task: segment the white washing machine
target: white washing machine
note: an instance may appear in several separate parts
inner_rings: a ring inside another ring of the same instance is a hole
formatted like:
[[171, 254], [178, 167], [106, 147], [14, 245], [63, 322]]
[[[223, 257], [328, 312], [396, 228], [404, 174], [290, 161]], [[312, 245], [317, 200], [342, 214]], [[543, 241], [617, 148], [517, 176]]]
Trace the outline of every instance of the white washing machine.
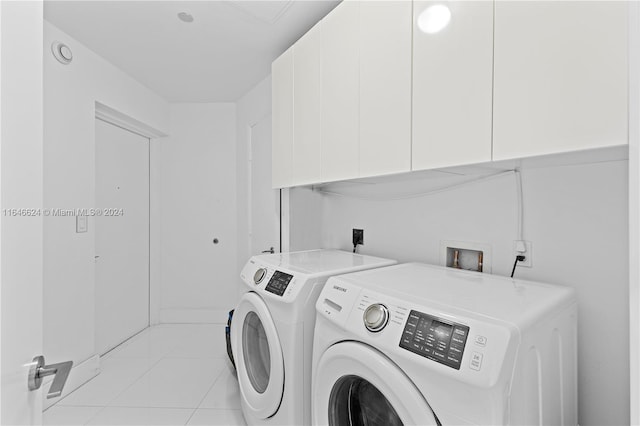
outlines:
[[248, 424], [277, 425], [310, 425], [311, 362], [316, 300], [328, 278], [334, 275], [396, 264], [393, 260], [361, 255], [337, 250], [316, 250], [310, 251], [253, 256], [240, 273], [247, 290], [235, 311], [231, 328], [231, 340], [240, 388], [242, 410]]
[[577, 307], [574, 291], [569, 288], [421, 264], [403, 264], [375, 270], [334, 277], [328, 281], [318, 299], [313, 361], [312, 416], [315, 425], [531, 425], [577, 425], [577, 337], [576, 325]]

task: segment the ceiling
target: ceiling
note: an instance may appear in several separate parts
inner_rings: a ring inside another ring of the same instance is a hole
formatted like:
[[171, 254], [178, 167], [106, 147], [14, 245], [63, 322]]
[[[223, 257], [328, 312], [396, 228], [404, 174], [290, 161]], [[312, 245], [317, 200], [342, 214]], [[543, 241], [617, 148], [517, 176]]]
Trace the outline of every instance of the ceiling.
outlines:
[[[337, 0], [229, 1], [76, 1], [47, 0], [45, 4], [45, 19], [82, 43], [170, 102], [224, 102], [237, 100], [270, 73], [271, 62], [338, 4]], [[177, 18], [181, 11], [193, 16], [193, 22], [186, 23]]]

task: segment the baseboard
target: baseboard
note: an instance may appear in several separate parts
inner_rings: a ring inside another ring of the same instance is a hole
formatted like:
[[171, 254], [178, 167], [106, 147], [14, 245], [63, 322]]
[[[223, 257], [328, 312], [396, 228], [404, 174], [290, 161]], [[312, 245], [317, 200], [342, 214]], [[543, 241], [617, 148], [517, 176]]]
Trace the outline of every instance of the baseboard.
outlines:
[[44, 380], [42, 384], [43, 392], [43, 409], [45, 410], [59, 402], [65, 397], [96, 376], [100, 373], [100, 357], [96, 354], [83, 362], [73, 367], [65, 385], [61, 397], [49, 399], [46, 398], [46, 393], [50, 386], [53, 379], [53, 377], [49, 377]]
[[193, 323], [197, 324], [201, 323], [206, 324], [226, 324], [229, 310], [203, 309], [160, 309], [160, 323]]

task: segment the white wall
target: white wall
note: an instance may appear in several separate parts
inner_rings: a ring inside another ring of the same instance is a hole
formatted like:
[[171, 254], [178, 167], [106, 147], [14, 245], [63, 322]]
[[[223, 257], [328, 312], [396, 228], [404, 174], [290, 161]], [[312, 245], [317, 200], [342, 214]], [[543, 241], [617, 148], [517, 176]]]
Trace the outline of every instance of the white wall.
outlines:
[[[159, 187], [151, 191], [159, 193], [160, 219], [160, 238], [161, 288], [159, 304], [161, 322], [226, 322], [226, 312], [236, 304], [238, 279], [237, 260], [236, 175], [236, 107], [231, 103], [213, 104], [171, 104], [171, 135], [158, 142], [157, 152], [151, 154], [157, 163], [151, 167], [160, 171]], [[220, 239], [218, 245], [212, 242], [214, 238]]]
[[[240, 282], [239, 273], [250, 256], [249, 245], [249, 186], [249, 151], [252, 126], [271, 113], [271, 76], [269, 76], [244, 95], [236, 104], [237, 111], [236, 132], [237, 137], [236, 148], [237, 155], [236, 176], [237, 204], [237, 218], [238, 222], [237, 235], [237, 248], [236, 279], [238, 284], [237, 291], [239, 297], [243, 292]], [[271, 159], [264, 159], [265, 162]]]
[[[169, 105], [161, 98], [49, 23], [45, 22], [44, 37], [44, 206], [50, 208], [93, 208], [95, 200], [95, 127], [95, 101], [99, 102], [162, 132], [169, 133]], [[94, 327], [94, 284], [94, 223], [90, 217], [88, 233], [75, 234], [75, 219], [71, 217], [46, 217], [44, 224], [44, 346], [47, 359], [53, 362], [71, 359], [78, 364], [95, 354]], [[62, 66], [51, 54], [50, 46], [55, 39], [65, 43], [73, 50], [73, 63]]]
[[[522, 171], [524, 195], [524, 238], [533, 242], [533, 268], [517, 268], [516, 277], [571, 286], [577, 289], [579, 304], [579, 419], [580, 425], [629, 424], [629, 364], [628, 259], [627, 160], [594, 164], [528, 169]], [[402, 262], [415, 261], [439, 264], [440, 240], [458, 240], [489, 244], [493, 253], [493, 274], [509, 275], [514, 260], [513, 247], [517, 226], [517, 199], [514, 175], [508, 174], [427, 197], [393, 201], [375, 201], [329, 195], [323, 195], [321, 222], [309, 221], [307, 228], [321, 226], [321, 246], [351, 250], [351, 228], [364, 228], [364, 245], [359, 249], [362, 253], [394, 258]], [[362, 193], [366, 192], [368, 197], [403, 193], [408, 185], [407, 181], [384, 185], [384, 190], [377, 191], [370, 185], [362, 185]], [[308, 209], [309, 190], [297, 189], [292, 192], [292, 214], [298, 209]], [[357, 187], [339, 186], [332, 189], [358, 194]], [[307, 248], [304, 241], [292, 241], [292, 249]], [[425, 176], [425, 185], [432, 185], [433, 181]], [[306, 228], [299, 224], [298, 230]]]
[[[336, 248], [339, 246], [333, 245], [328, 245], [323, 239], [323, 230], [322, 226], [323, 216], [323, 203], [324, 199], [322, 194], [314, 191], [309, 187], [293, 187], [288, 190], [289, 207], [288, 211], [283, 212], [283, 220], [285, 213], [289, 215], [288, 221], [289, 225], [288, 235], [289, 239], [288, 243], [291, 251], [310, 250], [320, 248]], [[353, 247], [347, 247], [346, 250], [351, 250]]]

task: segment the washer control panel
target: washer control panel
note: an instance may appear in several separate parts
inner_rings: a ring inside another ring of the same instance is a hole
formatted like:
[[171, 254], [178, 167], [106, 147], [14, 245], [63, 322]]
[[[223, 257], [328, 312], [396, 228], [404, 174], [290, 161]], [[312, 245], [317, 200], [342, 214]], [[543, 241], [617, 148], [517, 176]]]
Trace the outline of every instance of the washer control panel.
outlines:
[[469, 327], [461, 324], [455, 323], [420, 312], [411, 310], [406, 321], [399, 346], [407, 350], [455, 369], [460, 369], [466, 341], [469, 334]]
[[266, 287], [265, 290], [274, 294], [278, 296], [283, 296], [287, 288], [293, 277], [292, 275], [276, 270], [273, 274]]

